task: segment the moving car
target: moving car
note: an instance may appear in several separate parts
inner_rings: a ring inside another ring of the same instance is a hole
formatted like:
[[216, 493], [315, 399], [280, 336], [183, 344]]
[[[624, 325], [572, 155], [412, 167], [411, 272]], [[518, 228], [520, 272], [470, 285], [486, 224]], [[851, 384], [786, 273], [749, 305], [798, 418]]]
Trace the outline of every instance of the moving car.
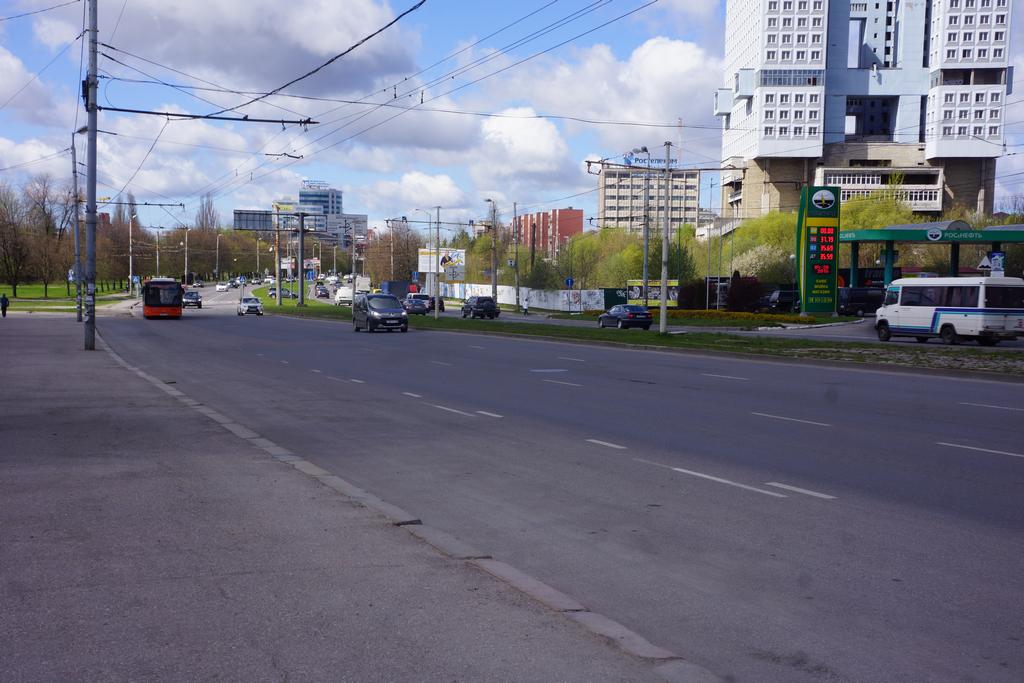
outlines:
[[225, 282], [218, 282], [215, 287], [216, 292], [225, 292], [229, 290], [229, 284]]
[[263, 316], [263, 309], [261, 301], [255, 297], [243, 297], [239, 302], [237, 309], [237, 315], [242, 316], [248, 313], [253, 313], [259, 316]]
[[837, 312], [841, 315], [854, 315], [861, 317], [874, 314], [881, 305], [885, 295], [885, 290], [881, 288], [865, 287], [844, 287], [838, 289]]
[[266, 284], [271, 285], [276, 283], [275, 278], [272, 276], [266, 276], [263, 281], [265, 285]]
[[329, 298], [330, 294], [326, 286], [322, 285], [317, 285], [315, 289], [315, 296], [318, 298]]
[[762, 309], [772, 313], [787, 313], [799, 311], [799, 294], [797, 290], [789, 289], [775, 289], [761, 303]]
[[193, 286], [197, 288], [201, 288], [204, 287], [204, 282], [201, 280], [198, 280], [198, 279], [194, 281]]
[[645, 330], [649, 330], [653, 320], [649, 311], [646, 307], [639, 305], [616, 305], [598, 317], [598, 326], [602, 328], [610, 326], [625, 329], [632, 327], [639, 327]]
[[353, 299], [352, 287], [349, 285], [339, 285], [334, 296], [334, 301], [336, 305], [352, 305]]
[[428, 305], [431, 299], [429, 295], [417, 293], [408, 293], [403, 301], [403, 306], [408, 313], [415, 314], [425, 315], [429, 309]]
[[358, 294], [353, 307], [353, 331], [358, 332], [362, 329], [372, 332], [378, 329], [399, 329], [403, 333], [408, 331], [408, 315], [398, 298], [392, 295], [384, 294]]
[[[281, 298], [284, 299], [294, 298], [298, 298], [297, 294], [294, 293], [287, 289], [281, 289]], [[277, 295], [277, 291], [275, 287], [271, 289], [268, 289], [267, 296], [276, 299]]]
[[182, 307], [186, 308], [191, 306], [201, 310], [202, 306], [202, 298], [199, 292], [192, 290], [184, 292], [182, 296]]
[[489, 296], [471, 296], [464, 304], [461, 310], [463, 318], [469, 317], [472, 318], [485, 318], [495, 319], [500, 315], [500, 311], [497, 306], [493, 298]]

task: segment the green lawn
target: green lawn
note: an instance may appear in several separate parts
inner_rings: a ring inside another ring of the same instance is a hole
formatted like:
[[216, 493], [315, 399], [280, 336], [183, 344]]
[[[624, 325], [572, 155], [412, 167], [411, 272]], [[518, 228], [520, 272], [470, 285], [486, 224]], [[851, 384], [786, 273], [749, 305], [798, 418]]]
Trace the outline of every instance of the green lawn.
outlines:
[[[936, 345], [880, 344], [767, 337], [705, 332], [661, 335], [654, 331], [605, 329], [551, 325], [451, 318], [434, 319], [428, 316], [410, 316], [410, 326], [417, 329], [471, 332], [552, 339], [670, 350], [688, 350], [737, 353], [811, 360], [824, 363], [836, 361], [941, 369], [968, 370], [1017, 375], [1024, 375], [1024, 351], [992, 353], [968, 346], [948, 347]], [[267, 308], [268, 312], [294, 316], [345, 321], [351, 320], [351, 311], [347, 307], [311, 306], [301, 309], [293, 306], [281, 309]]]
[[[768, 314], [752, 318], [736, 319], [724, 316], [720, 317], [702, 317], [669, 316], [669, 326], [696, 327], [733, 327], [739, 329], [752, 329], [760, 327], [782, 327], [783, 323], [794, 324], [801, 324], [789, 319], [792, 316], [786, 316], [787, 320], [781, 321], [776, 317]], [[857, 318], [851, 317], [809, 316], [801, 323], [811, 325], [818, 325], [857, 320]], [[595, 313], [574, 314], [564, 313], [554, 313], [547, 316], [554, 319], [577, 320], [592, 322], [596, 324], [599, 314]], [[654, 326], [656, 326], [660, 315], [654, 310], [653, 315]]]
[[[18, 300], [25, 299], [43, 299], [44, 295], [44, 286], [40, 283], [23, 283], [18, 285]], [[49, 285], [49, 296], [43, 300], [56, 299], [62, 299], [67, 298], [68, 289], [63, 281], [58, 283], [53, 283]], [[13, 299], [13, 288], [8, 284], [0, 284], [0, 293], [6, 293], [8, 297]], [[97, 296], [102, 296], [113, 295], [121, 293], [115, 290], [97, 291]], [[70, 289], [72, 299], [75, 294], [75, 288], [73, 284]]]

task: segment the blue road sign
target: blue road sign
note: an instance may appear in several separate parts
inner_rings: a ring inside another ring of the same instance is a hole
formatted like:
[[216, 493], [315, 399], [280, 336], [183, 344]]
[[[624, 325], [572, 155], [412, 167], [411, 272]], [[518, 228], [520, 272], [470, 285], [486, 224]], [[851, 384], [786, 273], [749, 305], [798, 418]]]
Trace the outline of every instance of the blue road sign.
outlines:
[[572, 288], [574, 284], [574, 279], [571, 277], [569, 277], [565, 279], [565, 283], [566, 287], [570, 289]]

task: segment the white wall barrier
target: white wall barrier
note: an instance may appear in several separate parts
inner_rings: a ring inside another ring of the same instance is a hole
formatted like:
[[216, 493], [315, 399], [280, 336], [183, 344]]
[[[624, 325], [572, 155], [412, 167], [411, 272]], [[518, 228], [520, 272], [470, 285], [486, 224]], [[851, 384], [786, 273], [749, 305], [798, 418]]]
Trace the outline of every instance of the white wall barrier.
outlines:
[[[571, 312], [577, 312], [583, 310], [604, 310], [604, 290], [543, 290], [520, 287], [521, 304], [529, 303], [531, 308]], [[441, 283], [443, 297], [464, 300], [472, 296], [490, 296], [492, 292], [491, 284], [453, 283]], [[516, 300], [514, 286], [498, 285], [498, 304], [514, 305]]]

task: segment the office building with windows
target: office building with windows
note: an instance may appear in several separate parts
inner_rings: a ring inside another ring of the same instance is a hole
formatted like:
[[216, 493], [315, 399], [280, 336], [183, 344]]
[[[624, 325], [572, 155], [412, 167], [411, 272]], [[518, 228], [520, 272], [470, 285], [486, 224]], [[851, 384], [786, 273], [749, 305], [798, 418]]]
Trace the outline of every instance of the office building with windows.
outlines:
[[728, 0], [726, 21], [724, 85], [715, 92], [714, 111], [722, 120], [722, 217], [748, 218], [774, 210], [796, 210], [802, 185], [840, 185], [844, 201], [887, 188], [919, 214], [935, 214], [958, 206], [985, 213], [992, 212], [996, 159], [1004, 153], [1004, 109], [1008, 85], [1011, 0], [935, 0], [858, 2], [847, 0]]
[[[648, 171], [646, 165], [629, 166], [602, 164], [599, 177], [598, 218], [600, 227], [619, 227], [637, 234], [642, 233], [645, 216], [645, 192], [647, 196], [646, 207], [646, 217], [652, 231], [661, 231], [665, 215], [666, 186], [665, 171], [654, 166]], [[672, 230], [684, 224], [694, 225], [698, 222], [700, 175], [698, 171], [678, 168], [670, 168], [669, 198], [669, 221]]]

